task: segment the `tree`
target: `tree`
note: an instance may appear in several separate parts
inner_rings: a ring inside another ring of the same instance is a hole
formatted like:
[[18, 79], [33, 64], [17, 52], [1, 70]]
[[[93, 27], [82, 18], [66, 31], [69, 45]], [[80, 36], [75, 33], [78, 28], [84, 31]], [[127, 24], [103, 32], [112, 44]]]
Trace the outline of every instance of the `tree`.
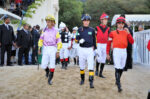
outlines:
[[94, 27], [97, 25], [99, 25], [100, 21], [99, 23], [99, 18], [103, 12], [107, 13], [110, 17], [109, 24], [111, 23], [111, 19], [115, 12], [116, 14], [125, 13], [124, 10], [120, 7], [121, 6], [117, 4], [116, 1], [112, 0], [87, 0], [85, 8], [85, 12], [90, 14], [92, 17], [91, 25]]
[[150, 0], [146, 0], [145, 4], [146, 4], [149, 9], [150, 9]]
[[81, 1], [77, 0], [59, 0], [60, 9], [59, 14], [59, 22], [63, 22], [66, 23], [66, 24], [71, 31], [73, 27], [76, 26], [80, 26], [81, 24], [81, 18], [83, 10], [82, 3]]
[[149, 9], [147, 4], [150, 2], [150, 0], [127, 0], [129, 1], [125, 0], [127, 1], [123, 0], [115, 0], [117, 1], [120, 6], [121, 4], [122, 9], [124, 9], [127, 14], [146, 14], [150, 13], [150, 9]]
[[145, 14], [150, 13], [150, 0], [87, 0], [87, 1], [84, 7], [84, 13], [89, 13], [92, 17], [91, 25], [94, 27], [100, 23], [99, 20], [100, 15], [104, 12], [105, 12], [110, 16], [109, 23], [110, 25], [113, 16], [116, 14], [143, 14], [143, 13]]

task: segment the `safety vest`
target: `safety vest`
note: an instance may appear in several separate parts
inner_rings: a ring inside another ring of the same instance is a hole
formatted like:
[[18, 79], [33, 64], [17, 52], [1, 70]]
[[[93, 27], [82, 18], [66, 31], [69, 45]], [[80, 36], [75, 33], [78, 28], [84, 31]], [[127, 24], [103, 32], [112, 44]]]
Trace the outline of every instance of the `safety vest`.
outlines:
[[108, 39], [109, 33], [110, 28], [106, 26], [105, 28], [104, 28], [100, 26], [95, 27], [97, 28], [97, 43], [107, 43]]
[[62, 43], [68, 43], [69, 41], [69, 34], [65, 32], [61, 32], [60, 35], [61, 35], [61, 39]]

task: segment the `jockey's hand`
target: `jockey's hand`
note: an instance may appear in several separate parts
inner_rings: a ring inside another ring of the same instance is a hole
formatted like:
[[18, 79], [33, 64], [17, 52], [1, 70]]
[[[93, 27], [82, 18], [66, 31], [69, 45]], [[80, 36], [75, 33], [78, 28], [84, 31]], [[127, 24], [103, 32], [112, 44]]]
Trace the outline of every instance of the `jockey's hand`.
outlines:
[[128, 28], [124, 28], [125, 31], [128, 32], [129, 35], [130, 33]]
[[66, 26], [65, 30], [66, 28], [66, 32], [69, 32], [69, 30]]
[[38, 50], [38, 54], [41, 55], [41, 50]]
[[56, 53], [56, 58], [59, 58], [59, 52]]
[[69, 50], [73, 47], [68, 47], [68, 51]]
[[109, 54], [107, 54], [107, 60], [110, 60], [111, 59]]

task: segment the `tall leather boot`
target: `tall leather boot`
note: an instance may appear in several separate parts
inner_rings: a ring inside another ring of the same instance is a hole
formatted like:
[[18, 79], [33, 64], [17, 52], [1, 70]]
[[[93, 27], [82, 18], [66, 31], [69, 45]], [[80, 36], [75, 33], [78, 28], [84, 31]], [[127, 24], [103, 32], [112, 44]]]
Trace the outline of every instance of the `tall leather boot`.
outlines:
[[65, 61], [64, 65], [64, 69], [67, 69], [68, 65], [68, 61]]
[[147, 99], [150, 99], [150, 89], [148, 93]]
[[66, 68], [65, 67], [65, 62], [63, 61], [61, 62], [62, 66], [62, 69]]
[[100, 70], [100, 72], [99, 77], [104, 78], [105, 78], [102, 73], [103, 73], [104, 65], [106, 64], [101, 63]]
[[80, 74], [81, 80], [80, 85], [83, 85], [85, 80], [85, 74], [84, 70], [80, 70]]
[[89, 76], [90, 88], [94, 88], [93, 82], [94, 80], [94, 71], [92, 70], [89, 71]]
[[74, 58], [74, 65], [76, 65], [76, 58]]
[[99, 68], [99, 64], [96, 60], [96, 68], [95, 75], [98, 76]]
[[52, 85], [52, 81], [54, 73], [54, 69], [50, 69], [50, 71], [48, 79], [48, 84], [51, 85]]
[[70, 63], [70, 57], [68, 57], [68, 61], [67, 61], [69, 65]]
[[48, 66], [45, 70], [46, 74], [45, 76], [48, 77], [49, 73], [49, 69]]
[[79, 65], [79, 57], [77, 57], [77, 65]]
[[120, 76], [119, 69], [117, 69], [116, 74], [116, 83], [118, 88], [118, 92], [121, 92], [122, 90], [120, 80]]
[[[121, 79], [121, 77], [124, 70], [121, 69], [119, 69], [120, 80]], [[116, 76], [117, 75], [117, 69], [115, 70], [115, 78], [118, 78]], [[115, 84], [117, 85], [117, 82]], [[117, 81], [117, 80], [116, 80]]]
[[117, 86], [117, 69], [115, 69], [115, 77], [116, 81], [115, 83]]
[[119, 70], [120, 78], [120, 80], [123, 72], [123, 70], [122, 69]]

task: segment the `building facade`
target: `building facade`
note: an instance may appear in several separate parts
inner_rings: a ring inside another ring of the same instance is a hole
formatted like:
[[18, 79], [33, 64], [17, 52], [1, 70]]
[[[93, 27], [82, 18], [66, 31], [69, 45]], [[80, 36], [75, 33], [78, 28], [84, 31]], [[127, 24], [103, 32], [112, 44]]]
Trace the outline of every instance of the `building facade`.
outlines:
[[49, 14], [54, 15], [56, 19], [56, 27], [58, 27], [58, 20], [59, 6], [59, 0], [46, 0], [42, 2], [41, 6], [39, 6], [36, 10], [35, 14], [32, 14], [32, 18], [27, 18], [25, 19], [27, 22], [28, 23], [32, 26], [38, 25], [37, 24], [41, 26], [41, 28], [47, 27], [46, 26], [45, 17]]

